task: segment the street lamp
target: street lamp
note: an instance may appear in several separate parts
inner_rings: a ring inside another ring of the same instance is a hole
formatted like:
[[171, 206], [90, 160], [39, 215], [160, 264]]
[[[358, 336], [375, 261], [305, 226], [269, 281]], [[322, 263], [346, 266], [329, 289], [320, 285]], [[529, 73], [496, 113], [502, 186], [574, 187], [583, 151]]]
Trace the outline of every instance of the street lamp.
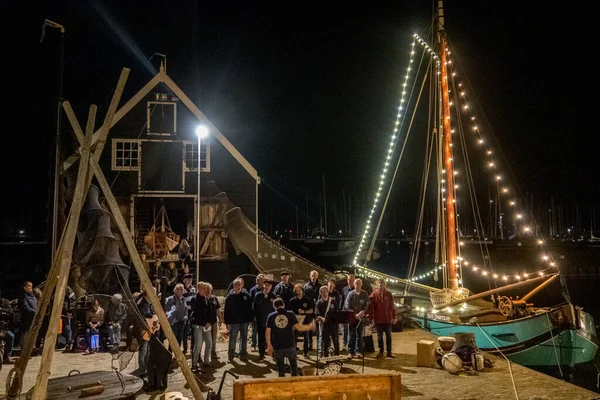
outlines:
[[199, 281], [200, 257], [200, 243], [201, 239], [200, 235], [201, 217], [201, 148], [201, 144], [202, 138], [206, 138], [208, 136], [209, 132], [208, 128], [204, 125], [198, 125], [195, 132], [197, 136], [198, 140], [198, 153], [197, 174], [198, 172], [197, 181], [197, 215], [196, 238], [196, 249], [195, 253], [196, 259], [196, 285]]

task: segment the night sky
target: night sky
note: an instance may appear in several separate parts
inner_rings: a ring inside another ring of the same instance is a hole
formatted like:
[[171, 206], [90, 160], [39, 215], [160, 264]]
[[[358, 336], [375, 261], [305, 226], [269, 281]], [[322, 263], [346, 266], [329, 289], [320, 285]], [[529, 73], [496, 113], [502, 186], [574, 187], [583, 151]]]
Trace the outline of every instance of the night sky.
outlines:
[[[324, 173], [329, 193], [340, 203], [342, 191], [356, 197], [372, 196], [393, 125], [412, 32], [423, 33], [430, 20], [432, 5], [429, 1], [386, 2], [370, 7], [316, 3], [292, 9], [224, 6], [207, 1], [87, 1], [3, 2], [3, 24], [4, 115], [2, 171], [2, 235], [23, 227], [40, 237], [44, 230], [53, 127], [58, 51], [58, 32], [48, 28], [43, 44], [39, 41], [44, 17], [66, 26], [64, 98], [69, 100], [82, 121], [90, 103], [97, 104], [102, 119], [122, 67], [132, 69], [124, 97], [125, 101], [153, 76], [156, 64], [147, 61], [154, 52], [167, 54], [167, 72], [232, 143], [255, 166], [266, 183], [262, 187], [263, 206], [281, 209], [281, 215], [296, 215], [291, 203], [303, 208], [308, 194], [314, 218], [318, 212], [318, 198]], [[587, 209], [599, 203], [600, 181], [597, 175], [597, 111], [593, 108], [597, 78], [591, 64], [595, 49], [590, 20], [594, 12], [579, 2], [568, 2], [557, 8], [546, 1], [449, 1], [445, 4], [447, 33], [484, 113], [508, 160], [522, 190], [535, 194], [537, 201], [547, 202], [551, 195]], [[400, 184], [392, 208], [414, 215], [416, 202], [402, 197], [416, 197], [411, 186]], [[404, 169], [407, 182], [412, 169], [420, 168], [421, 162], [409, 157]]]

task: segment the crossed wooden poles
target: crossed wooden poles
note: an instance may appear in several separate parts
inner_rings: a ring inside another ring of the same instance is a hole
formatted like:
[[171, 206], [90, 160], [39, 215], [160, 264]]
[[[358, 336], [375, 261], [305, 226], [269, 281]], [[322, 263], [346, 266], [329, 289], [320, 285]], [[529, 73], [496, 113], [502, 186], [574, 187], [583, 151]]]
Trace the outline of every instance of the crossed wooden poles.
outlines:
[[97, 108], [96, 104], [90, 106], [86, 127], [85, 136], [68, 100], [62, 104], [79, 144], [80, 161], [73, 200], [54, 260], [53, 260], [38, 308], [18, 359], [9, 374], [6, 389], [6, 395], [9, 400], [17, 399], [22, 389], [23, 377], [44, 316], [54, 294], [48, 329], [45, 338], [41, 362], [32, 396], [32, 400], [45, 400], [61, 314], [63, 301], [67, 284], [79, 219], [83, 204], [94, 175], [98, 182], [125, 243], [140, 280], [141, 286], [153, 306], [178, 363], [195, 398], [203, 399], [201, 391], [173, 332], [137, 251], [135, 244], [109, 185], [98, 163], [106, 142], [109, 130], [121, 98], [130, 70], [123, 68], [102, 126], [98, 140], [92, 149], [92, 144]]

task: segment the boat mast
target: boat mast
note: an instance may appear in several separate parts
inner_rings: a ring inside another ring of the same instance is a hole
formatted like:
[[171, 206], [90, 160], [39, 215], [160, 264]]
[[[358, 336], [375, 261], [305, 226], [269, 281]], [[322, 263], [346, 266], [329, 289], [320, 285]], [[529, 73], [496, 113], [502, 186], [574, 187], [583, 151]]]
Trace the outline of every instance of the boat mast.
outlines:
[[451, 130], [450, 121], [450, 107], [449, 103], [446, 48], [447, 48], [447, 40], [444, 28], [443, 0], [438, 0], [438, 31], [439, 53], [441, 64], [442, 118], [443, 152], [443, 167], [445, 168], [446, 190], [446, 199], [445, 203], [446, 213], [447, 246], [448, 284], [449, 288], [453, 290], [458, 290], [458, 283], [456, 267], [457, 261], [456, 225], [455, 218], [454, 179], [454, 173], [452, 159]]

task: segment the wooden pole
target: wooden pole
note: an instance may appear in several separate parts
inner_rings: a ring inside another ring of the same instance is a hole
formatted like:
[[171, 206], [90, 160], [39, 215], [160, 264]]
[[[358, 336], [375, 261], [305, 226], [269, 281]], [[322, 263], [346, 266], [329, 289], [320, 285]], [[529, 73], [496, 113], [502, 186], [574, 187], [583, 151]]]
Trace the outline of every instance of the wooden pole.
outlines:
[[71, 209], [73, 210], [66, 230], [65, 239], [65, 247], [62, 253], [61, 265], [58, 278], [48, 330], [46, 334], [45, 339], [42, 357], [32, 396], [33, 400], [45, 400], [52, 361], [55, 348], [59, 325], [67, 282], [72, 259], [73, 249], [77, 232], [79, 218], [85, 199], [86, 185], [88, 181], [89, 164], [91, 140], [94, 129], [94, 124], [96, 116], [97, 106], [93, 104], [90, 108], [86, 128], [86, 133], [78, 173], [75, 191]]
[[[195, 377], [187, 363], [187, 359], [181, 350], [159, 299], [154, 291], [153, 286], [143, 265], [132, 237], [117, 202], [103, 173], [96, 159], [90, 157], [90, 167], [94, 174], [105, 197], [111, 212], [125, 243], [139, 278], [141, 286], [151, 303], [170, 344], [179, 365], [193, 394], [195, 399], [204, 399]], [[81, 145], [83, 145], [83, 136], [79, 124], [73, 124], [73, 130]], [[72, 113], [72, 109], [65, 108], [67, 114]]]
[[[22, 388], [22, 378], [26, 370], [38, 333], [57, 282], [65, 248], [65, 243], [66, 226], [69, 225], [74, 210], [71, 206], [63, 232], [44, 287], [42, 298], [38, 305], [38, 310], [33, 320], [19, 357], [10, 373], [16, 378], [11, 382], [7, 382], [6, 391], [6, 395], [9, 400], [15, 399], [19, 394]], [[110, 128], [113, 124], [113, 120], [124, 89], [125, 84], [130, 70], [126, 68], [123, 68], [112, 99], [107, 112], [103, 126], [98, 131], [99, 135], [93, 156], [97, 160], [99, 159]], [[63, 102], [62, 105], [76, 133], [77, 139], [82, 146], [84, 142], [83, 133], [75, 116], [69, 102]], [[89, 187], [93, 174], [89, 174], [84, 189], [84, 199]], [[70, 247], [72, 250], [73, 244]]]
[[125, 221], [108, 183], [96, 160], [91, 159], [90, 164], [91, 168], [104, 194], [110, 210], [120, 231], [140, 280], [141, 285], [154, 309], [156, 314], [170, 344], [173, 352], [191, 390], [195, 399], [204, 399], [195, 377], [187, 363], [186, 357], [181, 350], [159, 299], [154, 290], [151, 282], [143, 265]]
[[477, 294], [464, 299], [457, 300], [443, 305], [434, 307], [436, 309], [441, 309], [463, 303], [478, 299], [498, 292], [510, 290], [523, 285], [538, 281], [544, 279], [548, 277], [552, 277], [558, 274], [552, 274], [554, 275], [541, 276], [524, 281], [511, 284]]
[[558, 274], [555, 274], [534, 289], [530, 292], [528, 293], [520, 299], [522, 302], [526, 302], [527, 300], [538, 292], [543, 288], [545, 287], [555, 279], [558, 277]]
[[[58, 272], [59, 261], [62, 257], [64, 249], [64, 237], [65, 231], [63, 231], [60, 242], [46, 281], [40, 302], [38, 304], [38, 310], [34, 317], [33, 321], [21, 350], [20, 356], [16, 361], [14, 366], [8, 376], [14, 376], [13, 381], [7, 383], [5, 392], [7, 399], [12, 400], [18, 397], [22, 388], [22, 379], [30, 358], [42, 321], [51, 298], [52, 293], [56, 284]], [[68, 226], [71, 216], [71, 212], [69, 212], [66, 226]]]

